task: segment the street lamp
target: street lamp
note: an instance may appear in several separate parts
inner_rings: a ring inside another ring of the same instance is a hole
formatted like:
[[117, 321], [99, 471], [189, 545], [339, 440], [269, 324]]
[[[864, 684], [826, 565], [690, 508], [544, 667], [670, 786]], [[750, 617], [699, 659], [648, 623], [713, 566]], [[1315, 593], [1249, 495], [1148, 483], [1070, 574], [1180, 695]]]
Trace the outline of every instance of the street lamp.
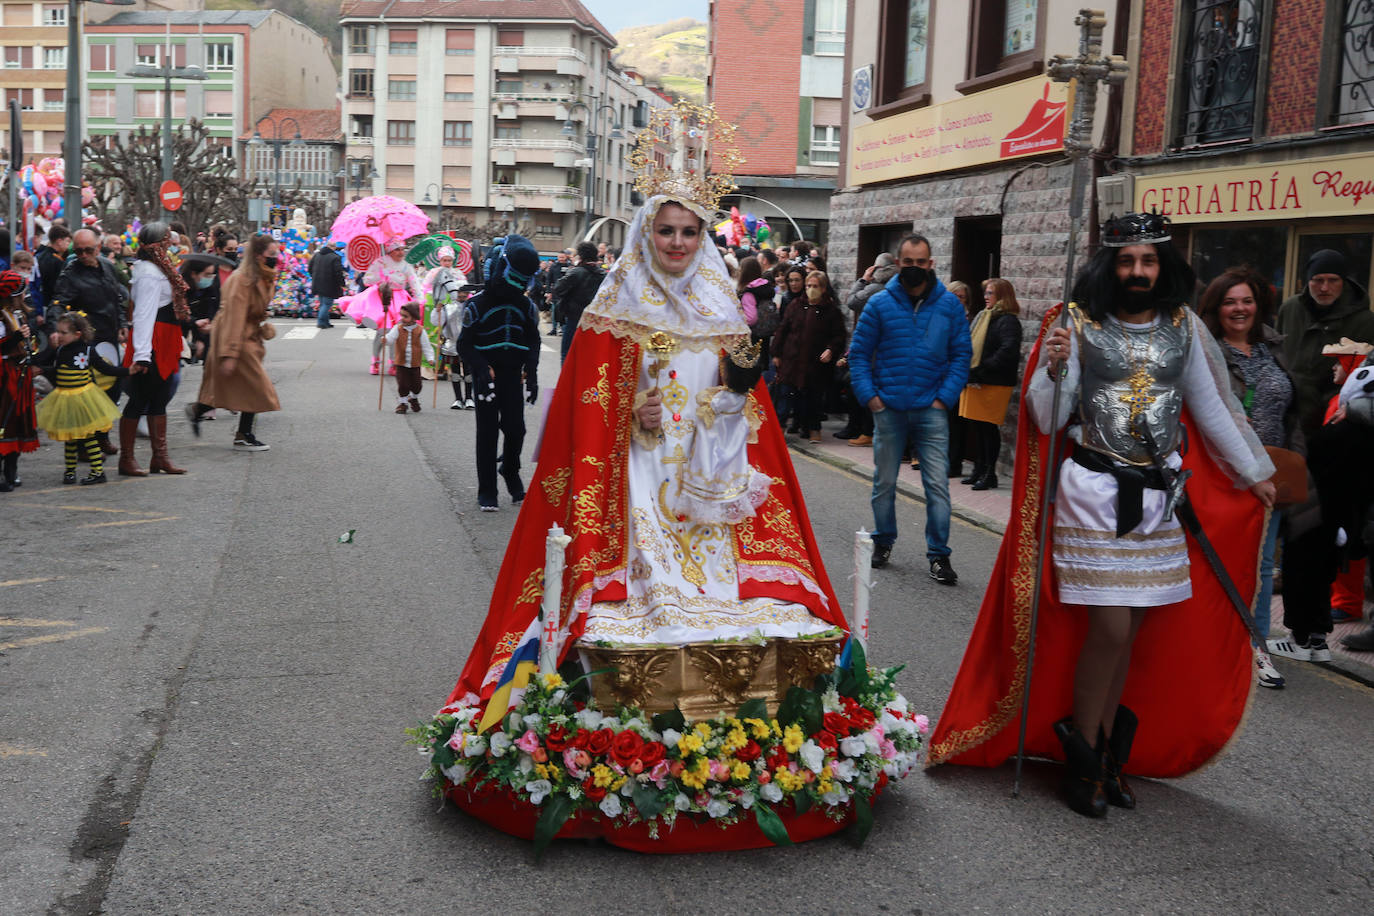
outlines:
[[589, 116], [587, 127], [585, 149], [590, 160], [587, 191], [585, 197], [585, 218], [584, 233], [589, 233], [594, 219], [596, 185], [597, 181], [598, 137], [595, 128], [596, 122], [607, 109], [613, 114], [612, 127], [608, 137], [611, 141], [624, 139], [623, 126], [614, 116], [616, 108], [609, 103], [595, 104], [595, 96], [593, 96], [593, 106], [579, 100], [573, 102], [561, 130], [562, 134], [570, 137], [575, 135], [576, 131], [571, 115], [576, 108], [580, 107], [587, 111]]
[[[65, 100], [66, 108], [64, 146], [64, 212], [69, 222], [77, 228], [81, 228], [82, 196], [81, 142], [82, 125], [80, 92], [82, 68], [80, 25], [80, 0], [67, 0], [67, 43]], [[89, 2], [121, 6], [134, 5], [137, 0], [85, 0]]]
[[352, 200], [356, 201], [360, 199], [360, 194], [364, 181], [374, 181], [382, 177], [372, 166], [372, 160], [364, 158], [362, 159], [348, 159], [347, 168], [341, 167], [335, 175], [336, 179], [352, 185], [354, 192]]
[[[420, 202], [420, 206], [432, 206], [436, 207], [435, 220], [436, 225], [441, 221], [442, 209], [446, 207], [457, 207], [459, 203], [456, 196], [456, 189], [446, 185], [441, 189], [439, 183], [431, 182], [427, 185], [424, 197]], [[431, 198], [430, 189], [436, 190], [438, 199]], [[448, 201], [443, 201], [442, 197], [446, 191], [449, 195]]]
[[[172, 78], [195, 81], [203, 81], [208, 78], [199, 66], [173, 67], [169, 56], [159, 68], [149, 65], [137, 65], [124, 75], [137, 78], [162, 78], [164, 82], [163, 95], [162, 155], [161, 168], [163, 182], [171, 181], [173, 177], [172, 102]], [[172, 213], [163, 207], [163, 220], [170, 220]], [[170, 53], [170, 45], [166, 48]]]
[[[273, 207], [279, 204], [281, 162], [283, 146], [289, 145], [295, 148], [306, 146], [300, 132], [299, 125], [295, 118], [288, 116], [282, 118], [281, 122], [290, 121], [296, 128], [294, 138], [289, 141], [282, 139], [281, 134], [282, 124], [265, 114], [255, 122], [254, 134], [248, 142], [249, 146], [259, 148], [268, 142], [273, 146], [274, 174]], [[273, 126], [273, 137], [264, 140], [258, 127], [265, 121]]]

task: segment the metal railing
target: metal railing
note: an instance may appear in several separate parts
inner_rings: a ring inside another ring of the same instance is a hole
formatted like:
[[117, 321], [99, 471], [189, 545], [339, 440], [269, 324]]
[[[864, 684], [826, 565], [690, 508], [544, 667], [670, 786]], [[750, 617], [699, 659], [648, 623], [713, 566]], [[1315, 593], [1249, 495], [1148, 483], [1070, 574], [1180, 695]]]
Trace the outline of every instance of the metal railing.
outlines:
[[538, 195], [577, 197], [583, 194], [582, 189], [570, 186], [560, 186], [517, 184], [491, 184], [490, 189], [491, 193], [496, 194], [529, 196]]
[[551, 93], [518, 93], [498, 92], [492, 94], [492, 100], [500, 102], [521, 102], [555, 104], [562, 104], [567, 105], [576, 100], [576, 96], [567, 94]]
[[530, 56], [553, 57], [572, 57], [586, 64], [587, 56], [580, 50], [570, 47], [541, 47], [519, 46], [496, 46], [493, 52], [495, 56]]
[[493, 149], [547, 149], [563, 151], [581, 152], [583, 149], [582, 145], [572, 140], [562, 139], [508, 138], [498, 138], [492, 140], [490, 144]]

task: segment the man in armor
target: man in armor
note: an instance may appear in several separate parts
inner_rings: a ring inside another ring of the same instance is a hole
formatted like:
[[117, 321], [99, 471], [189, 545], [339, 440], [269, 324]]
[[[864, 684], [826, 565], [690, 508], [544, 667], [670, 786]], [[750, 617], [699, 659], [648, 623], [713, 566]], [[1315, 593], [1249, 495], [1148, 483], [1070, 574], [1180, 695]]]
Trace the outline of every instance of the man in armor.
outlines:
[[[1022, 702], [1029, 645], [1036, 651], [1026, 742], [1027, 754], [1064, 756], [1068, 769], [1064, 792], [1073, 811], [1100, 818], [1109, 804], [1131, 809], [1137, 797], [1121, 775], [1135, 746], [1132, 774], [1179, 776], [1205, 763], [1225, 745], [1238, 725], [1252, 678], [1249, 633], [1219, 593], [1217, 576], [1204, 565], [1190, 570], [1187, 539], [1173, 512], [1189, 474], [1188, 502], [1213, 531], [1227, 530], [1221, 558], [1233, 581], [1253, 590], [1264, 510], [1274, 503], [1273, 467], [1227, 383], [1225, 363], [1211, 335], [1187, 305], [1194, 274], [1171, 244], [1168, 220], [1151, 214], [1129, 214], [1105, 225], [1100, 248], [1076, 280], [1066, 322], [1055, 321], [1030, 357], [1018, 438], [1015, 523], [1010, 527], [967, 654], [931, 744], [930, 761], [997, 765], [1014, 750], [1018, 730], [1008, 714]], [[1053, 581], [1041, 583], [1032, 561], [1043, 491], [1058, 476], [1050, 522]], [[1043, 467], [1049, 439], [1067, 426], [1067, 456], [1057, 469]], [[1027, 639], [1031, 580], [1040, 585], [1039, 631]], [[1174, 695], [1169, 676], [1192, 683], [1188, 701]]]

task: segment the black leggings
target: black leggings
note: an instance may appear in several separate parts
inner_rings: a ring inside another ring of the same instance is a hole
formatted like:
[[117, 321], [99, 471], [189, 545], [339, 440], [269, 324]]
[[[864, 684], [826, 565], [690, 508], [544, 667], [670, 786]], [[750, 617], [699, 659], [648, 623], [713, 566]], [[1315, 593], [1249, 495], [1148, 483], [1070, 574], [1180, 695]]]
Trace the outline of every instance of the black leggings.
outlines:
[[128, 398], [122, 412], [123, 418], [136, 418], [145, 414], [152, 416], [165, 415], [167, 406], [173, 394], [173, 384], [171, 378], [164, 379], [157, 375], [155, 367], [148, 371], [130, 376], [126, 379]]

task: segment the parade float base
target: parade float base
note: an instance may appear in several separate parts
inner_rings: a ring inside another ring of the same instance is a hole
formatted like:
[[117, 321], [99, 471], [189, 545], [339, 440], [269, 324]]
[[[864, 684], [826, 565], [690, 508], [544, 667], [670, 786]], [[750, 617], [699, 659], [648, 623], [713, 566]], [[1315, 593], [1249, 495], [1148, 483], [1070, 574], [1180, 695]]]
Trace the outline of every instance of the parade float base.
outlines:
[[[670, 826], [657, 821], [657, 836], [650, 835], [651, 823], [641, 821], [627, 825], [615, 823], [597, 814], [580, 810], [572, 816], [555, 835], [553, 839], [601, 839], [612, 845], [633, 851], [652, 854], [682, 854], [753, 849], [775, 846], [750, 815], [727, 824], [682, 814]], [[474, 788], [446, 781], [444, 793], [459, 809], [498, 830], [526, 840], [533, 840], [542, 809], [518, 799], [512, 792], [489, 785]], [[803, 813], [797, 813], [791, 804], [774, 807], [793, 843], [805, 842], [831, 835], [853, 825], [855, 813], [852, 803], [838, 819], [827, 814], [818, 805]], [[877, 797], [889, 781], [885, 775], [879, 779], [873, 797]]]

